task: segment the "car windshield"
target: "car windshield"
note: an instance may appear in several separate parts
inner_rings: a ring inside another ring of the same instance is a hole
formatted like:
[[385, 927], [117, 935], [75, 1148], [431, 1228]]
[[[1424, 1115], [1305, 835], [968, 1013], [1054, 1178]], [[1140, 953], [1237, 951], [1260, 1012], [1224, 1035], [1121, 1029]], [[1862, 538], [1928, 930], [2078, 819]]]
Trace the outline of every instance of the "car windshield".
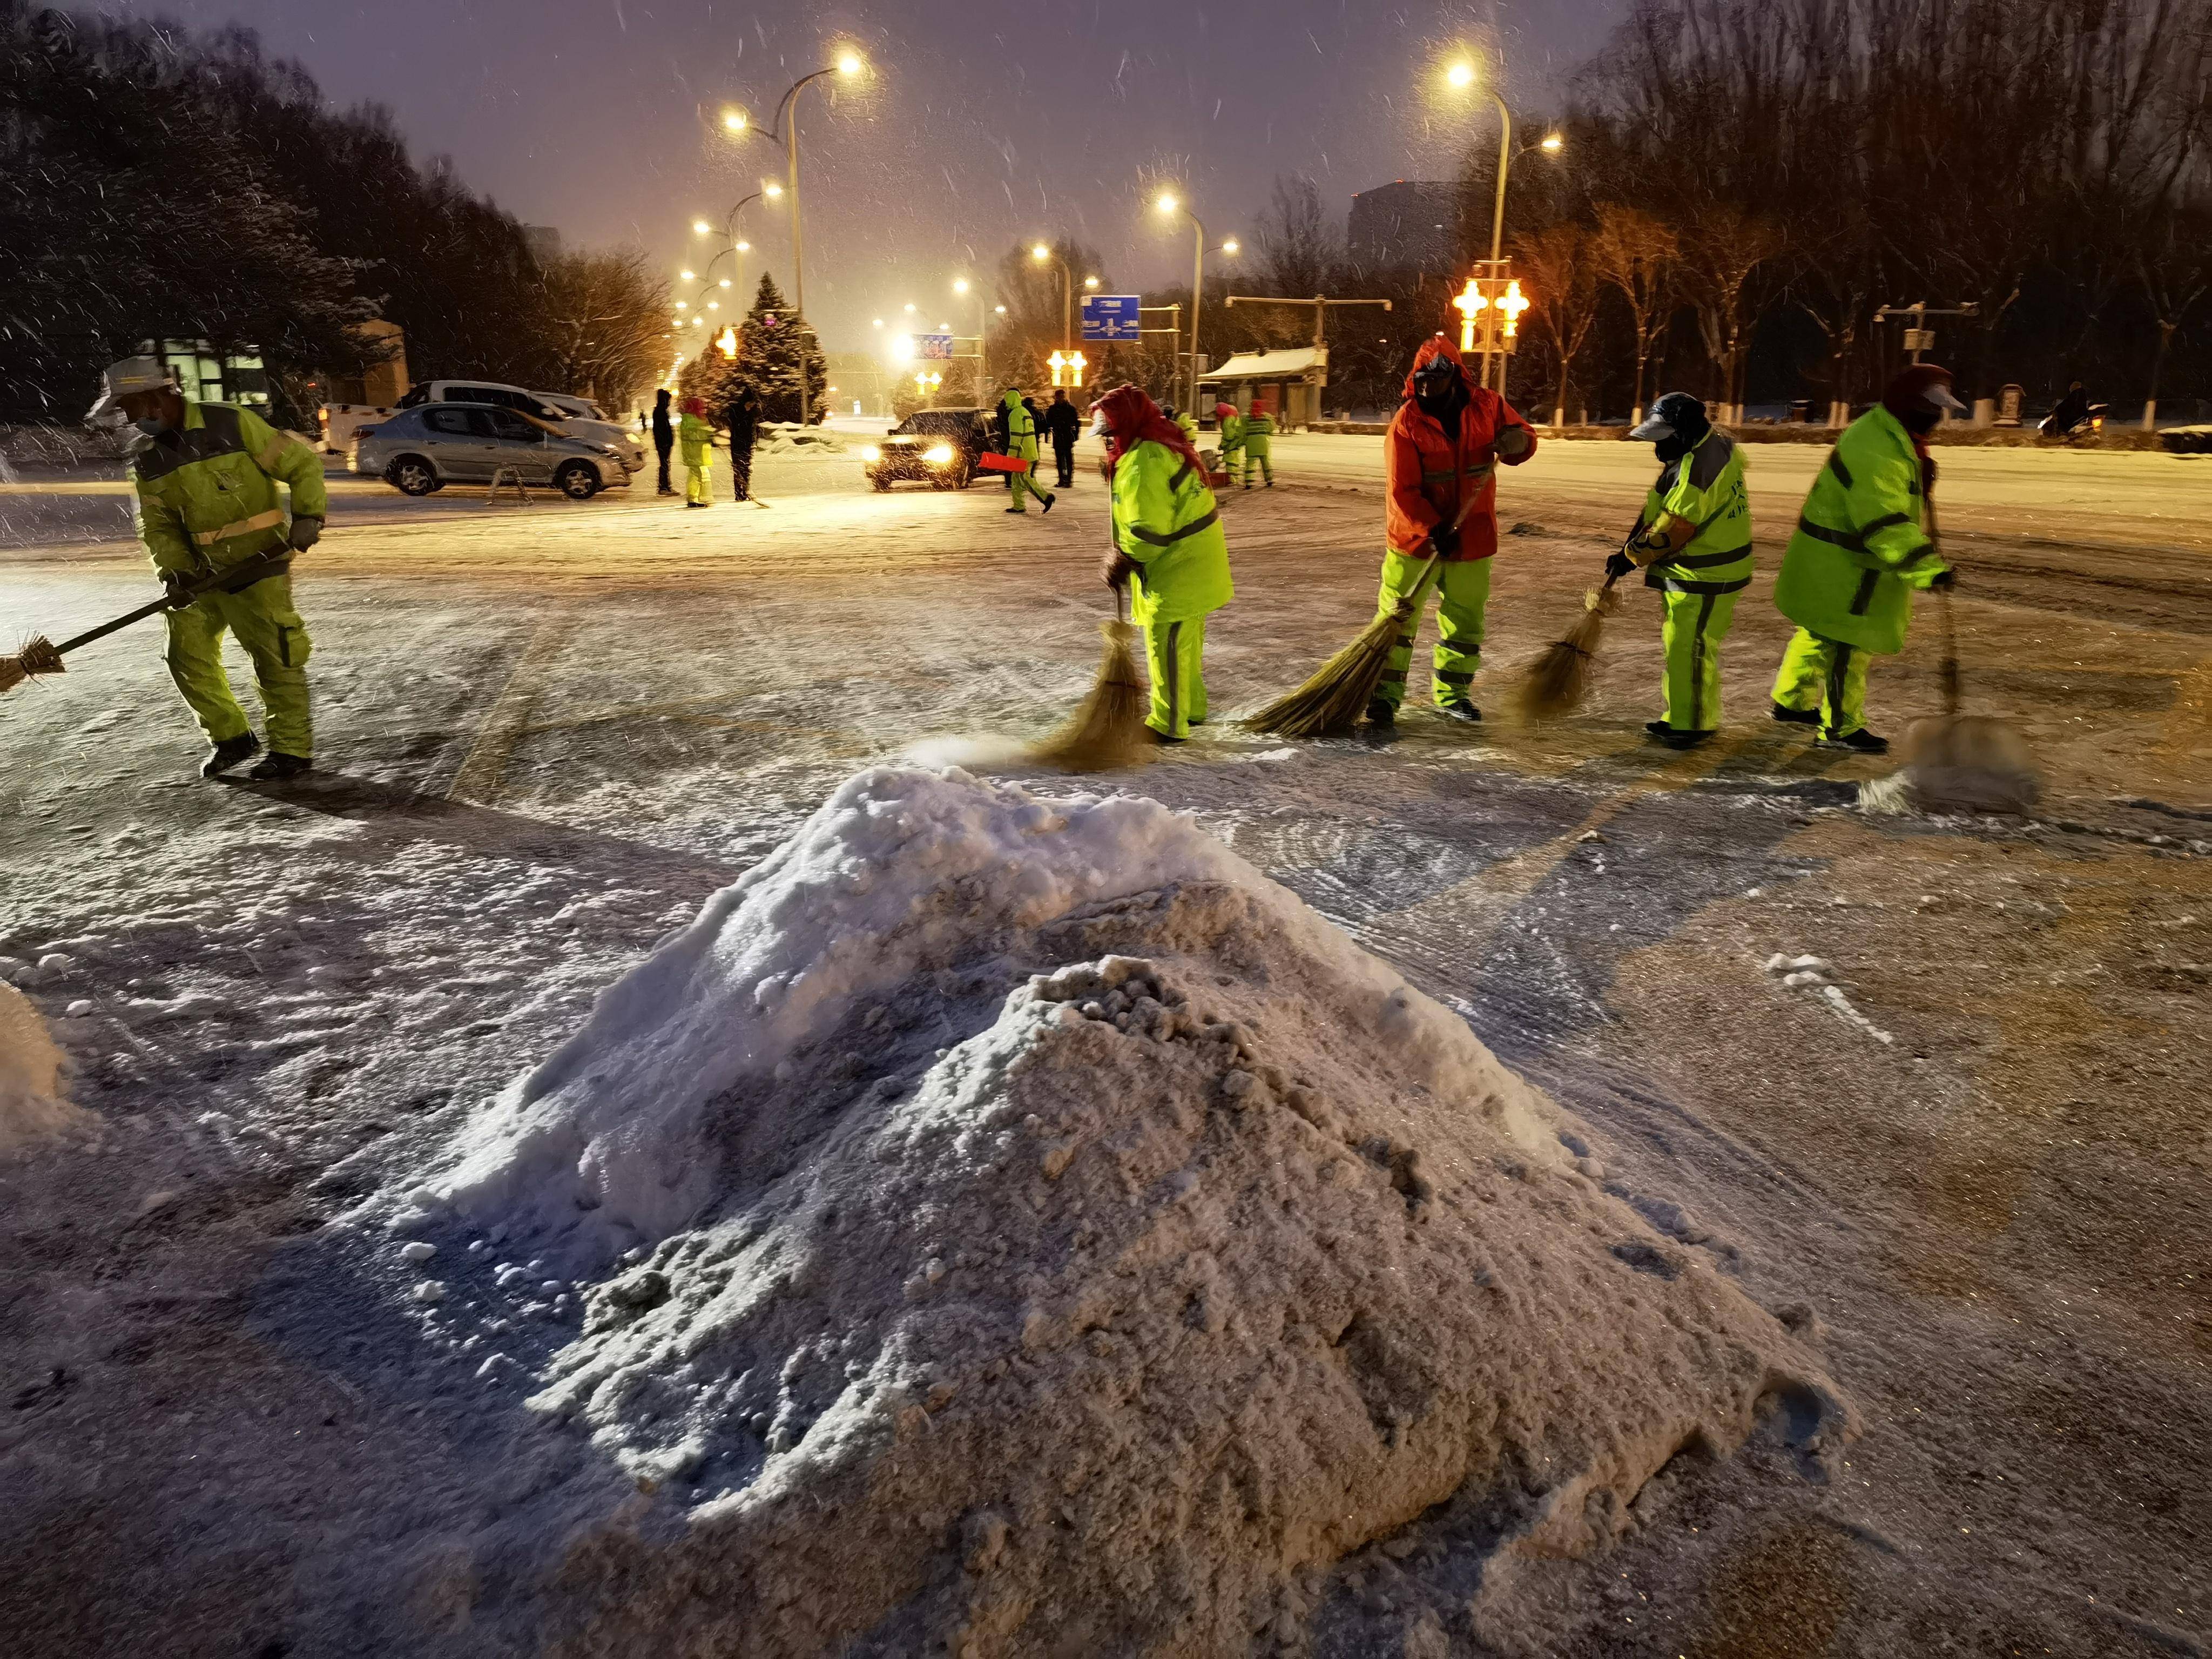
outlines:
[[972, 410], [930, 410], [918, 412], [909, 416], [896, 430], [896, 435], [965, 436], [972, 424]]

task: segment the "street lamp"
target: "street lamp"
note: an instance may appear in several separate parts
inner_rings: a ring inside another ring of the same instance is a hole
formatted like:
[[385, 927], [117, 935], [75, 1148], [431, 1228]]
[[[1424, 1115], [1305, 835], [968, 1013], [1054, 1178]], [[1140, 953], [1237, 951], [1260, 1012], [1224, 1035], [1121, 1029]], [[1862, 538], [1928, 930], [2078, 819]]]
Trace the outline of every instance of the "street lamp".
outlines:
[[[1206, 228], [1194, 213], [1172, 192], [1163, 192], [1155, 204], [1158, 211], [1170, 216], [1179, 212], [1192, 222], [1194, 235], [1194, 276], [1188, 373], [1186, 408], [1194, 408], [1198, 399], [1198, 361], [1200, 320], [1202, 301], [1203, 260], [1206, 251]], [[1231, 237], [1215, 251], [1233, 256], [1238, 250], [1237, 241]]]
[[[1492, 281], [1498, 277], [1501, 267], [1503, 222], [1510, 163], [1513, 157], [1511, 117], [1507, 105], [1494, 84], [1488, 89], [1501, 121], [1500, 149], [1493, 204], [1493, 222], [1488, 270]], [[1462, 59], [1449, 67], [1446, 77], [1452, 88], [1465, 88], [1473, 86], [1479, 78], [1474, 64]], [[1493, 354], [1487, 347], [1492, 334], [1486, 331], [1480, 384], [1490, 386]], [[1556, 155], [1564, 147], [1564, 138], [1557, 132], [1548, 134], [1538, 147]], [[1502, 386], [1504, 377], [1502, 355], [1498, 376]]]
[[696, 279], [696, 274], [691, 269], [684, 269], [679, 271], [679, 276], [681, 280], [690, 281]]
[[[750, 251], [750, 242], [734, 236], [735, 221], [744, 208], [780, 187], [767, 185], [736, 203], [726, 216], [724, 229], [726, 237], [732, 238], [731, 245], [715, 254], [705, 266], [705, 276], [712, 277], [714, 268], [723, 258], [737, 256], [737, 281], [742, 282], [743, 256]], [[734, 286], [731, 278], [722, 278], [720, 284], [723, 289]], [[688, 270], [681, 273], [685, 280], [691, 280], [693, 273]]]
[[694, 220], [691, 228], [695, 235], [702, 237], [711, 233], [712, 227], [708, 221], [702, 218]]
[[1039, 264], [1057, 264], [1062, 276], [1063, 304], [1063, 330], [1062, 349], [1073, 349], [1073, 280], [1071, 269], [1064, 257], [1056, 253], [1051, 246], [1041, 241], [1033, 246], [1030, 251], [1032, 259]]
[[[990, 313], [988, 301], [980, 291], [976, 289], [976, 301], [978, 307], [977, 395], [980, 402], [988, 378], [988, 324]], [[966, 295], [975, 289], [969, 278], [957, 277], [951, 285], [957, 295]]]
[[[833, 64], [800, 77], [786, 92], [779, 101], [773, 125], [765, 132], [751, 125], [742, 111], [733, 110], [724, 116], [724, 125], [735, 134], [755, 133], [783, 148], [787, 157], [793, 283], [793, 303], [794, 315], [804, 316], [805, 307], [797, 109], [798, 95], [811, 82], [835, 75], [849, 78], [861, 74], [866, 65], [857, 53], [848, 51], [842, 52]], [[807, 422], [809, 395], [805, 375], [800, 374], [799, 393], [800, 423]], [[772, 185], [764, 191], [773, 199], [784, 192]]]

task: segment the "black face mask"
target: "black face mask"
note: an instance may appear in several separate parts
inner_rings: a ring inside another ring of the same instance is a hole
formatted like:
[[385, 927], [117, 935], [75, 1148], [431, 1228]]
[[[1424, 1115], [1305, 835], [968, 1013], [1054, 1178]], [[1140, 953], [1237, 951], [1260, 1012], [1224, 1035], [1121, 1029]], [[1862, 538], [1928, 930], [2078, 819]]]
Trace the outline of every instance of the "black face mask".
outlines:
[[1657, 459], [1663, 464], [1671, 464], [1687, 454], [1693, 446], [1691, 441], [1679, 433], [1670, 433], [1669, 436], [1655, 441], [1655, 452]]
[[1463, 380], [1456, 373], [1445, 379], [1421, 376], [1415, 380], [1415, 401], [1422, 411], [1440, 421], [1450, 438], [1457, 439], [1460, 413], [1467, 407], [1468, 397]]
[[1941, 411], [1932, 409], [1916, 409], [1902, 417], [1902, 423], [1915, 435], [1924, 436], [1934, 429], [1940, 422]]

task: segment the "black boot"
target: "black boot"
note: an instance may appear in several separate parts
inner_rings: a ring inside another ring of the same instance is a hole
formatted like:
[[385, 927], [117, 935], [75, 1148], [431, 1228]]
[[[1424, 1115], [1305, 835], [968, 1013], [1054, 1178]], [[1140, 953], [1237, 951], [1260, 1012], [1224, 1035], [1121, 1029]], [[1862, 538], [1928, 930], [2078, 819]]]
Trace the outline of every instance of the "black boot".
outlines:
[[1777, 702], [1771, 706], [1771, 719], [1777, 722], [1811, 726], [1818, 726], [1821, 718], [1818, 710], [1798, 710]]
[[1452, 720], [1467, 724], [1480, 723], [1481, 716], [1479, 708], [1465, 699], [1455, 698], [1437, 705], [1439, 713]]
[[199, 775], [204, 778], [214, 779], [260, 751], [261, 743], [258, 737], [250, 731], [240, 735], [214, 744], [199, 767]]
[[1694, 748], [1708, 741], [1715, 734], [1711, 730], [1699, 731], [1674, 728], [1662, 720], [1647, 723], [1645, 729], [1649, 734], [1671, 750], [1681, 750]]
[[1397, 709], [1395, 705], [1384, 699], [1377, 697], [1370, 702], [1365, 712], [1365, 721], [1370, 726], [1386, 728], [1395, 727]]
[[1815, 740], [1815, 747], [1842, 750], [1865, 755], [1883, 755], [1887, 753], [1890, 746], [1887, 739], [1871, 733], [1862, 727], [1842, 734], [1824, 733]]
[[312, 763], [309, 758], [272, 750], [247, 774], [248, 779], [257, 781], [283, 781], [297, 777], [311, 769]]

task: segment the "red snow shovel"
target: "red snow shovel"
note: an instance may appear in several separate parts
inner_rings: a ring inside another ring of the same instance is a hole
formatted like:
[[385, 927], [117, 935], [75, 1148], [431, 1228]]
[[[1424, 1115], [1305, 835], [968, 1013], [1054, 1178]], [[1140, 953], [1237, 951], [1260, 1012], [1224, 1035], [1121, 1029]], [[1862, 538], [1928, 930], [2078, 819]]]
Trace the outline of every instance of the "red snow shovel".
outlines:
[[1036, 461], [987, 451], [979, 456], [979, 465], [981, 470], [1000, 474], [1027, 474], [1035, 471]]

